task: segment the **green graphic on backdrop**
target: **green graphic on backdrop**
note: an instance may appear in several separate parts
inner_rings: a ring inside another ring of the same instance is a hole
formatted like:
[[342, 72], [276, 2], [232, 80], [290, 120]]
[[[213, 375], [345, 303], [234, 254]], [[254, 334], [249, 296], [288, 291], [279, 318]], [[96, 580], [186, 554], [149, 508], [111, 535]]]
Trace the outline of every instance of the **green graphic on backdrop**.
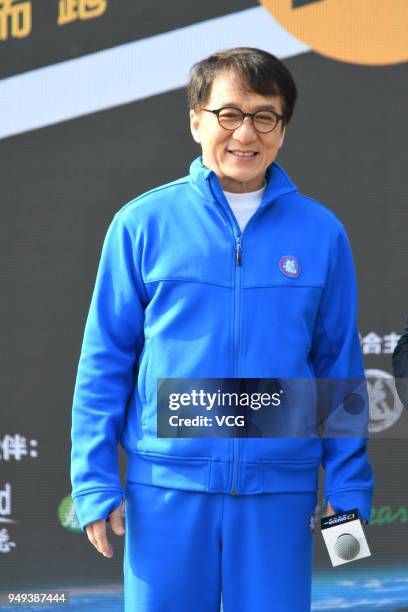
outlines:
[[70, 494], [62, 499], [58, 507], [58, 515], [61, 525], [65, 528], [71, 531], [81, 531], [75, 511], [74, 506], [72, 499]]
[[398, 523], [408, 523], [408, 508], [403, 506], [396, 508], [392, 508], [389, 506], [383, 506], [378, 508], [374, 507], [372, 508], [371, 525], [380, 525]]

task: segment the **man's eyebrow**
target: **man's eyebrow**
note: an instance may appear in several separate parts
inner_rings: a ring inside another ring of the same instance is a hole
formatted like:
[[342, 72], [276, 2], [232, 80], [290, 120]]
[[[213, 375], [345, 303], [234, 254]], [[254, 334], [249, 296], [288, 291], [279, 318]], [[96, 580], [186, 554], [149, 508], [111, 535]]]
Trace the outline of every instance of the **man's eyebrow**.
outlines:
[[[276, 112], [277, 112], [277, 108], [274, 105], [271, 104], [267, 105], [262, 105], [255, 107], [254, 113], [255, 112], [259, 110], [272, 110]], [[232, 107], [241, 108], [239, 104], [232, 102], [226, 102], [219, 108], [226, 107]]]

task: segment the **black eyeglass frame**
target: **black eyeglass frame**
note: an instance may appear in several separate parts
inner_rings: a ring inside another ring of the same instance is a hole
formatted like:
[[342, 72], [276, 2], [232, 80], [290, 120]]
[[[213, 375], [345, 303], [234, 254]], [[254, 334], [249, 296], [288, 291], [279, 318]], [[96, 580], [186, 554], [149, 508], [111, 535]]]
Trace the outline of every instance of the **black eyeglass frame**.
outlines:
[[[234, 131], [240, 127], [244, 121], [247, 116], [251, 118], [252, 124], [255, 130], [260, 133], [269, 133], [273, 131], [277, 128], [280, 120], [284, 126], [284, 116], [279, 114], [275, 111], [271, 109], [261, 109], [252, 113], [248, 113], [243, 112], [240, 108], [231, 106], [226, 106], [218, 109], [210, 110], [212, 109], [203, 108], [201, 109], [212, 113], [217, 116], [218, 124], [224, 129], [228, 131]], [[242, 116], [242, 121], [237, 127], [233, 128], [227, 128], [220, 123], [219, 115], [221, 111], [226, 109], [231, 109], [236, 110], [240, 112]], [[265, 112], [269, 112], [276, 116], [277, 120], [276, 125], [271, 129], [266, 131], [261, 131], [255, 126], [254, 119], [255, 115]]]

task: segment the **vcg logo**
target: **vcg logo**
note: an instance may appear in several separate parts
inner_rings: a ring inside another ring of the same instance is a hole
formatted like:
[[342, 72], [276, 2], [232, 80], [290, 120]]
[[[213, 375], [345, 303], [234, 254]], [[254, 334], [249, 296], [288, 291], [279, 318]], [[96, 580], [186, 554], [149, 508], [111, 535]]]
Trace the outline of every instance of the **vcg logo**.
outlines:
[[380, 65], [400, 63], [408, 60], [408, 38], [407, 34], [408, 12], [408, 0], [356, 0], [352, 2], [344, 0], [260, 0], [266, 9], [292, 34], [320, 54], [338, 60], [357, 64]]

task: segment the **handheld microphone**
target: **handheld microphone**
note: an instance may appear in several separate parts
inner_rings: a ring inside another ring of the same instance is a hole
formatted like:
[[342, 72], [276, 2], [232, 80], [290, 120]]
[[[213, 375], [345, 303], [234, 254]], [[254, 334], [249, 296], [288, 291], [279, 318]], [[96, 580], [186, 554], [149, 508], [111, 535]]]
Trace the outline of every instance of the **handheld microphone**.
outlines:
[[358, 509], [354, 509], [347, 512], [325, 517], [321, 519], [321, 531], [333, 566], [337, 566], [346, 563], [372, 555], [368, 543], [364, 527], [359, 517]]
[[348, 561], [352, 560], [357, 557], [361, 547], [358, 540], [352, 535], [348, 533], [344, 533], [338, 537], [335, 543], [334, 549], [338, 557], [344, 560]]

